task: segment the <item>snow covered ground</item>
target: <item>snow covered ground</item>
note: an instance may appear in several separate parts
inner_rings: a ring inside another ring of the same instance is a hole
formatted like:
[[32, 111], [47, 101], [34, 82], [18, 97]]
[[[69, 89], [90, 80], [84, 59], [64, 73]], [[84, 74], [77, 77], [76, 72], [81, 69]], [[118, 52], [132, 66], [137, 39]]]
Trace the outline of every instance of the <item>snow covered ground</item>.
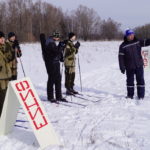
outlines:
[[[136, 100], [136, 94], [135, 96], [135, 100], [125, 100], [126, 92], [126, 83], [125, 75], [121, 75], [118, 65], [118, 48], [121, 42], [82, 42], [80, 50], [80, 60], [82, 73], [83, 89], [84, 99], [73, 97], [67, 97], [68, 100], [77, 104], [70, 104], [62, 105], [52, 104], [46, 101], [42, 101], [45, 108], [52, 123], [64, 146], [59, 147], [57, 146], [47, 148], [46, 150], [150, 150], [150, 77], [150, 72], [146, 71], [145, 73], [146, 87], [146, 98], [142, 101]], [[22, 44], [23, 55], [22, 59], [25, 69], [26, 75], [30, 77], [41, 99], [46, 99], [46, 88], [47, 76], [41, 53], [41, 49], [40, 44]], [[26, 129], [15, 127], [12, 133], [7, 136], [0, 137], [0, 150], [34, 150], [38, 149], [38, 145], [28, 122], [22, 123], [17, 122], [16, 124], [29, 128]], [[77, 67], [76, 84], [76, 89], [80, 91], [80, 83], [78, 69]], [[27, 120], [22, 110], [20, 108], [18, 115], [18, 119]], [[19, 63], [19, 78], [23, 77], [22, 71]], [[65, 92], [64, 83], [64, 73], [63, 76], [63, 92]]]

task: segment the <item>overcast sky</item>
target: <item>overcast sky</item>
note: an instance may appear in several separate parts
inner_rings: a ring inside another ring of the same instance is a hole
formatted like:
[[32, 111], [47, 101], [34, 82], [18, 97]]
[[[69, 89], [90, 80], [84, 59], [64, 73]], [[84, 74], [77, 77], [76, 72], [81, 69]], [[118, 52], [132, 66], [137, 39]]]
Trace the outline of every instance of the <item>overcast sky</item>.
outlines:
[[102, 19], [106, 19], [110, 17], [118, 22], [120, 22], [122, 25], [122, 29], [131, 28], [133, 28], [137, 26], [147, 24], [145, 23], [150, 23], [150, 0], [43, 0], [41, 1], [46, 1], [58, 7], [61, 7], [63, 10], [64, 11], [76, 9], [80, 4], [88, 6], [90, 8], [94, 8], [98, 13]]

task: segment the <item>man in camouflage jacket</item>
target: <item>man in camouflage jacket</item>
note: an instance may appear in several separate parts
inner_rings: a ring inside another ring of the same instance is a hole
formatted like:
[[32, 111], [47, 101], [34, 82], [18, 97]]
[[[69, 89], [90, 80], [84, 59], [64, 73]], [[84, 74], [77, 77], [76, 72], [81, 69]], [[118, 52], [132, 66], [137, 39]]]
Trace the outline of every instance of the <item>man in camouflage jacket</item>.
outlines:
[[12, 61], [14, 57], [14, 53], [12, 53], [12, 47], [7, 43], [9, 42], [5, 42], [4, 32], [0, 32], [0, 117], [1, 115], [1, 114], [3, 107], [4, 102], [7, 88], [9, 80], [11, 79], [12, 75], [11, 67], [10, 65], [10, 61]]
[[66, 47], [64, 51], [64, 57], [65, 73], [65, 80], [66, 94], [69, 95], [78, 94], [78, 92], [74, 90], [74, 86], [75, 74], [75, 58], [76, 60], [75, 56], [78, 52], [79, 46], [80, 48], [80, 44], [78, 41], [76, 44], [72, 43], [76, 40], [76, 36], [75, 34], [71, 32], [70, 34], [69, 32], [69, 36], [68, 34], [69, 39], [66, 45]]
[[17, 56], [19, 59], [22, 55], [22, 54], [19, 44], [18, 39], [17, 41], [16, 36], [14, 32], [10, 32], [8, 35], [8, 41], [7, 39], [8, 44], [12, 47], [11, 51], [12, 49], [12, 53], [15, 53], [15, 57], [14, 58], [10, 63], [12, 72], [12, 76], [11, 80], [17, 80], [17, 73], [18, 75], [17, 70], [17, 65], [18, 61], [17, 60]]

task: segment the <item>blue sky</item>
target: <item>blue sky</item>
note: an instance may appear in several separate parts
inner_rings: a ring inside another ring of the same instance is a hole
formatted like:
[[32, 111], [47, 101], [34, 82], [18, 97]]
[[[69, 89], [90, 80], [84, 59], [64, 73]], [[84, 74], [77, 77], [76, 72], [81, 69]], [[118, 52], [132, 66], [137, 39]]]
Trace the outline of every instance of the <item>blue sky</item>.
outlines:
[[60, 7], [64, 10], [62, 11], [70, 11], [77, 8], [80, 4], [84, 5], [90, 8], [93, 8], [99, 14], [102, 19], [106, 19], [110, 17], [118, 22], [120, 22], [122, 25], [122, 29], [131, 28], [133, 28], [137, 26], [147, 24], [145, 23], [150, 23], [150, 1], [148, 0], [42, 0], [50, 3], [58, 7]]

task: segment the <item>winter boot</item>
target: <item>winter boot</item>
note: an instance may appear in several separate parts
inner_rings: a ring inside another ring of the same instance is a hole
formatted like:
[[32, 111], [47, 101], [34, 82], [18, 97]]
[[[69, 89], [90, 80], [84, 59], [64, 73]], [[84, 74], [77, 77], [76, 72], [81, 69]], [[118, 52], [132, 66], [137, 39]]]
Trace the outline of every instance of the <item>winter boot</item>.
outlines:
[[55, 99], [48, 99], [49, 102], [54, 103], [60, 103]]
[[66, 95], [73, 95], [75, 94], [71, 91], [73, 90], [68, 89], [66, 91]]
[[62, 98], [58, 98], [57, 101], [64, 102], [68, 102], [66, 99], [61, 97]]
[[79, 94], [77, 91], [72, 88], [71, 87], [71, 92], [74, 94]]
[[126, 96], [126, 99], [133, 99], [133, 97], [131, 96]]

